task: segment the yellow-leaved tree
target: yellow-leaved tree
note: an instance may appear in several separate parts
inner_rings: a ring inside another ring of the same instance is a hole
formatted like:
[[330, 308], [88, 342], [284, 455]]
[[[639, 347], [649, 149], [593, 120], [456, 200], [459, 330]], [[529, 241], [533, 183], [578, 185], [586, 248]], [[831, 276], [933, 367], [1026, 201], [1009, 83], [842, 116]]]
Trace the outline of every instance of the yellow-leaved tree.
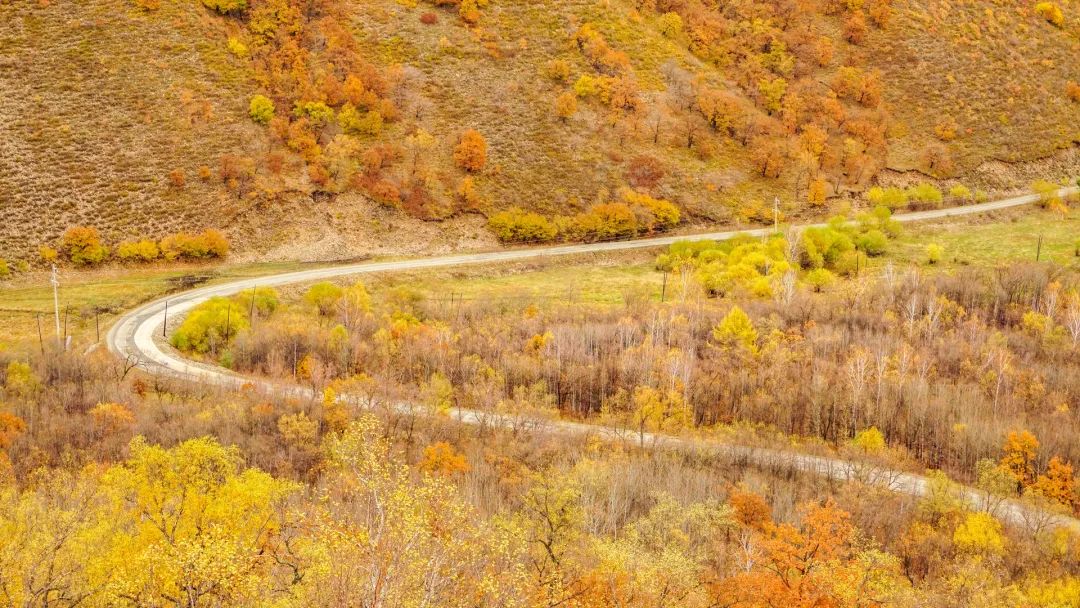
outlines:
[[726, 346], [741, 346], [751, 353], [756, 352], [757, 346], [758, 333], [748, 315], [739, 306], [734, 306], [722, 320], [713, 329], [712, 334], [715, 341]]
[[524, 606], [521, 532], [488, 523], [472, 511], [453, 485], [441, 477], [418, 476], [392, 451], [377, 419], [367, 414], [352, 422], [342, 435], [328, 435], [324, 447], [328, 459], [327, 470], [319, 485], [316, 502], [304, 518], [307, 523], [298, 550], [304, 573], [293, 594], [296, 606], [438, 606], [447, 608], [481, 606]]
[[644, 434], [651, 431], [668, 432], [674, 432], [690, 427], [694, 423], [693, 411], [677, 391], [669, 391], [665, 393], [648, 386], [638, 386], [632, 395], [633, 413], [633, 422], [639, 433], [640, 442], [644, 445]]
[[651, 498], [655, 501], [648, 513], [631, 524], [617, 537], [595, 541], [598, 563], [586, 577], [586, 606], [673, 606], [702, 607], [710, 605], [706, 587], [700, 583], [707, 578], [707, 567], [715, 557], [716, 544], [709, 542], [733, 524], [731, 508], [716, 501], [683, 505], [667, 494], [654, 494]]
[[297, 489], [296, 484], [276, 479], [258, 469], [244, 469], [237, 447], [224, 447], [212, 438], [190, 439], [170, 449], [147, 444], [140, 436], [131, 442], [129, 461], [108, 470], [101, 479], [112, 516], [104, 518], [117, 526], [107, 551], [96, 554], [87, 569], [92, 576], [102, 578], [105, 604], [149, 606], [174, 605], [190, 606], [256, 605], [270, 593], [276, 540], [283, 528], [283, 505]]
[[21, 490], [13, 484], [0, 484], [0, 604], [7, 606], [72, 606], [92, 603], [97, 599], [96, 588], [112, 576], [107, 568], [99, 571], [95, 580], [91, 580], [88, 564], [109, 551], [118, 523], [108, 512], [106, 502], [94, 478], [61, 470], [55, 470], [37, 475], [34, 487]]

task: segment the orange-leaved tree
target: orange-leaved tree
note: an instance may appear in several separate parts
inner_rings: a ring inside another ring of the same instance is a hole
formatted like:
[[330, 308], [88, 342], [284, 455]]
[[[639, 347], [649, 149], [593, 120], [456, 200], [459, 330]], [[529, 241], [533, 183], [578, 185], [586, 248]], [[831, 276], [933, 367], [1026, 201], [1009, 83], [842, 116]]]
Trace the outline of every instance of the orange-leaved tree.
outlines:
[[463, 133], [454, 151], [454, 159], [456, 164], [463, 169], [470, 172], [478, 172], [484, 168], [487, 158], [487, 144], [485, 139], [477, 130], [469, 129]]
[[839, 508], [830, 500], [822, 504], [810, 504], [803, 507], [801, 525], [761, 523], [755, 518], [754, 525], [760, 525], [760, 532], [754, 531], [756, 559], [749, 560], [745, 571], [722, 579], [711, 585], [712, 594], [719, 605], [748, 608], [752, 607], [783, 606], [787, 608], [884, 606], [904, 585], [897, 558], [873, 548], [866, 548], [859, 543], [857, 531], [848, 513]]

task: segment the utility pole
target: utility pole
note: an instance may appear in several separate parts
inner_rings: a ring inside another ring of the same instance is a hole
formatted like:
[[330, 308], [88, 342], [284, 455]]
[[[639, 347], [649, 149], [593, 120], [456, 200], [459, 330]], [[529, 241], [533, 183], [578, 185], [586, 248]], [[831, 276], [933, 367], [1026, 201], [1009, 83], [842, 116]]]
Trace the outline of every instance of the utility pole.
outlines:
[[1040, 233], [1037, 244], [1036, 261], [1040, 261], [1041, 253], [1041, 248], [1043, 240], [1043, 235], [1041, 234]]
[[774, 200], [774, 232], [779, 233], [779, 197], [775, 195]]
[[668, 278], [668, 272], [664, 270], [661, 298], [661, 303], [665, 303], [666, 293], [666, 289]]
[[43, 356], [44, 354], [43, 339], [42, 335], [41, 314], [37, 314], [37, 325], [39, 341], [39, 348]]
[[51, 268], [51, 277], [50, 281], [53, 288], [54, 296], [54, 313], [56, 337], [58, 344], [61, 339], [61, 333], [58, 294], [59, 281], [57, 268], [54, 263]]
[[167, 331], [168, 309], [168, 300], [166, 300], [165, 305], [163, 323], [163, 333], [162, 331], [163, 338], [167, 338]]

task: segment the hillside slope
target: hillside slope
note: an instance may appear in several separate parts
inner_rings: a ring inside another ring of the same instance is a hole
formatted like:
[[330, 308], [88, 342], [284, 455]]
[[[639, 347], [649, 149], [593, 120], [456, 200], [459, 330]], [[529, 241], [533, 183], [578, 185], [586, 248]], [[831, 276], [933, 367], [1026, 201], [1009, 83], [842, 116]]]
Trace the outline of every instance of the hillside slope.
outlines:
[[[908, 173], [982, 187], [1027, 186], [1006, 168], [989, 177], [986, 163], [1031, 161], [1074, 145], [1080, 119], [1080, 70], [1072, 59], [1080, 48], [1080, 20], [1071, 3], [1056, 10], [984, 0], [924, 0], [716, 2], [705, 0], [519, 2], [355, 0], [89, 0], [75, 4], [0, 2], [0, 200], [0, 256], [33, 261], [36, 249], [73, 224], [95, 224], [109, 241], [207, 227], [224, 228], [238, 250], [284, 257], [328, 257], [491, 244], [482, 216], [513, 207], [539, 212], [567, 236], [598, 237], [573, 217], [598, 203], [622, 202], [626, 186], [676, 203], [684, 221], [737, 222], [771, 219], [772, 198], [778, 195], [788, 215], [814, 215], [828, 200], [856, 197], [874, 182], [904, 182]], [[458, 150], [461, 137], [471, 128], [479, 132], [483, 150]]]

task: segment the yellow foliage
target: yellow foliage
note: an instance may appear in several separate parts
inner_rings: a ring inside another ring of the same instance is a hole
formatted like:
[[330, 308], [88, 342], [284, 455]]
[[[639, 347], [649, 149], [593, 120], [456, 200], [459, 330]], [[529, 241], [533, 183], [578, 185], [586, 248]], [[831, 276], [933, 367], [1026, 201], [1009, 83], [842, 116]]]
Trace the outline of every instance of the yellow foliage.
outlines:
[[29, 363], [16, 360], [12, 360], [7, 366], [5, 372], [5, 388], [18, 396], [29, 397], [41, 389], [41, 381], [34, 372]]
[[108, 434], [116, 433], [130, 430], [135, 425], [135, 418], [133, 414], [129, 409], [122, 405], [117, 403], [100, 403], [93, 407], [89, 412], [97, 428], [101, 431]]
[[287, 444], [296, 447], [314, 447], [318, 432], [318, 422], [308, 417], [305, 412], [290, 415], [284, 415], [280, 417], [277, 424], [279, 431]]
[[665, 394], [653, 388], [645, 386], [639, 386], [633, 391], [632, 404], [634, 408], [633, 422], [640, 432], [651, 431], [674, 432], [691, 427], [693, 423], [693, 411], [677, 391], [669, 391]]
[[577, 97], [574, 92], [567, 91], [558, 96], [555, 103], [555, 108], [557, 116], [564, 121], [572, 117], [577, 111]]
[[869, 454], [879, 453], [884, 450], [886, 446], [884, 435], [874, 426], [858, 432], [851, 441], [851, 445]]
[[1060, 28], [1064, 25], [1064, 15], [1060, 8], [1053, 2], [1039, 2], [1035, 7], [1036, 12], [1054, 26]]
[[436, 371], [421, 387], [423, 403], [435, 414], [442, 415], [448, 414], [454, 403], [454, 387], [444, 374]]
[[1000, 554], [1004, 552], [1005, 546], [1001, 523], [986, 512], [968, 513], [964, 520], [956, 529], [953, 536], [953, 541], [960, 550], [974, 553], [993, 554]]
[[734, 345], [741, 346], [751, 352], [755, 352], [757, 347], [758, 333], [748, 315], [739, 306], [734, 306], [722, 320], [712, 330], [713, 339], [721, 344], [730, 346]]
[[807, 196], [807, 201], [812, 205], [819, 207], [825, 205], [827, 198], [827, 182], [823, 179], [818, 178], [811, 181], [808, 187]]
[[171, 449], [148, 445], [139, 437], [131, 443], [131, 456], [126, 463], [108, 470], [103, 479], [112, 515], [104, 520], [123, 524], [111, 540], [109, 550], [97, 554], [87, 572], [109, 577], [103, 592], [109, 603], [127, 602], [157, 605], [178, 597], [184, 605], [199, 606], [214, 602], [231, 605], [251, 605], [266, 586], [273, 558], [267, 549], [278, 528], [276, 510], [296, 488], [293, 484], [278, 480], [259, 470], [243, 469], [237, 448], [226, 448], [209, 438], [189, 440]]

